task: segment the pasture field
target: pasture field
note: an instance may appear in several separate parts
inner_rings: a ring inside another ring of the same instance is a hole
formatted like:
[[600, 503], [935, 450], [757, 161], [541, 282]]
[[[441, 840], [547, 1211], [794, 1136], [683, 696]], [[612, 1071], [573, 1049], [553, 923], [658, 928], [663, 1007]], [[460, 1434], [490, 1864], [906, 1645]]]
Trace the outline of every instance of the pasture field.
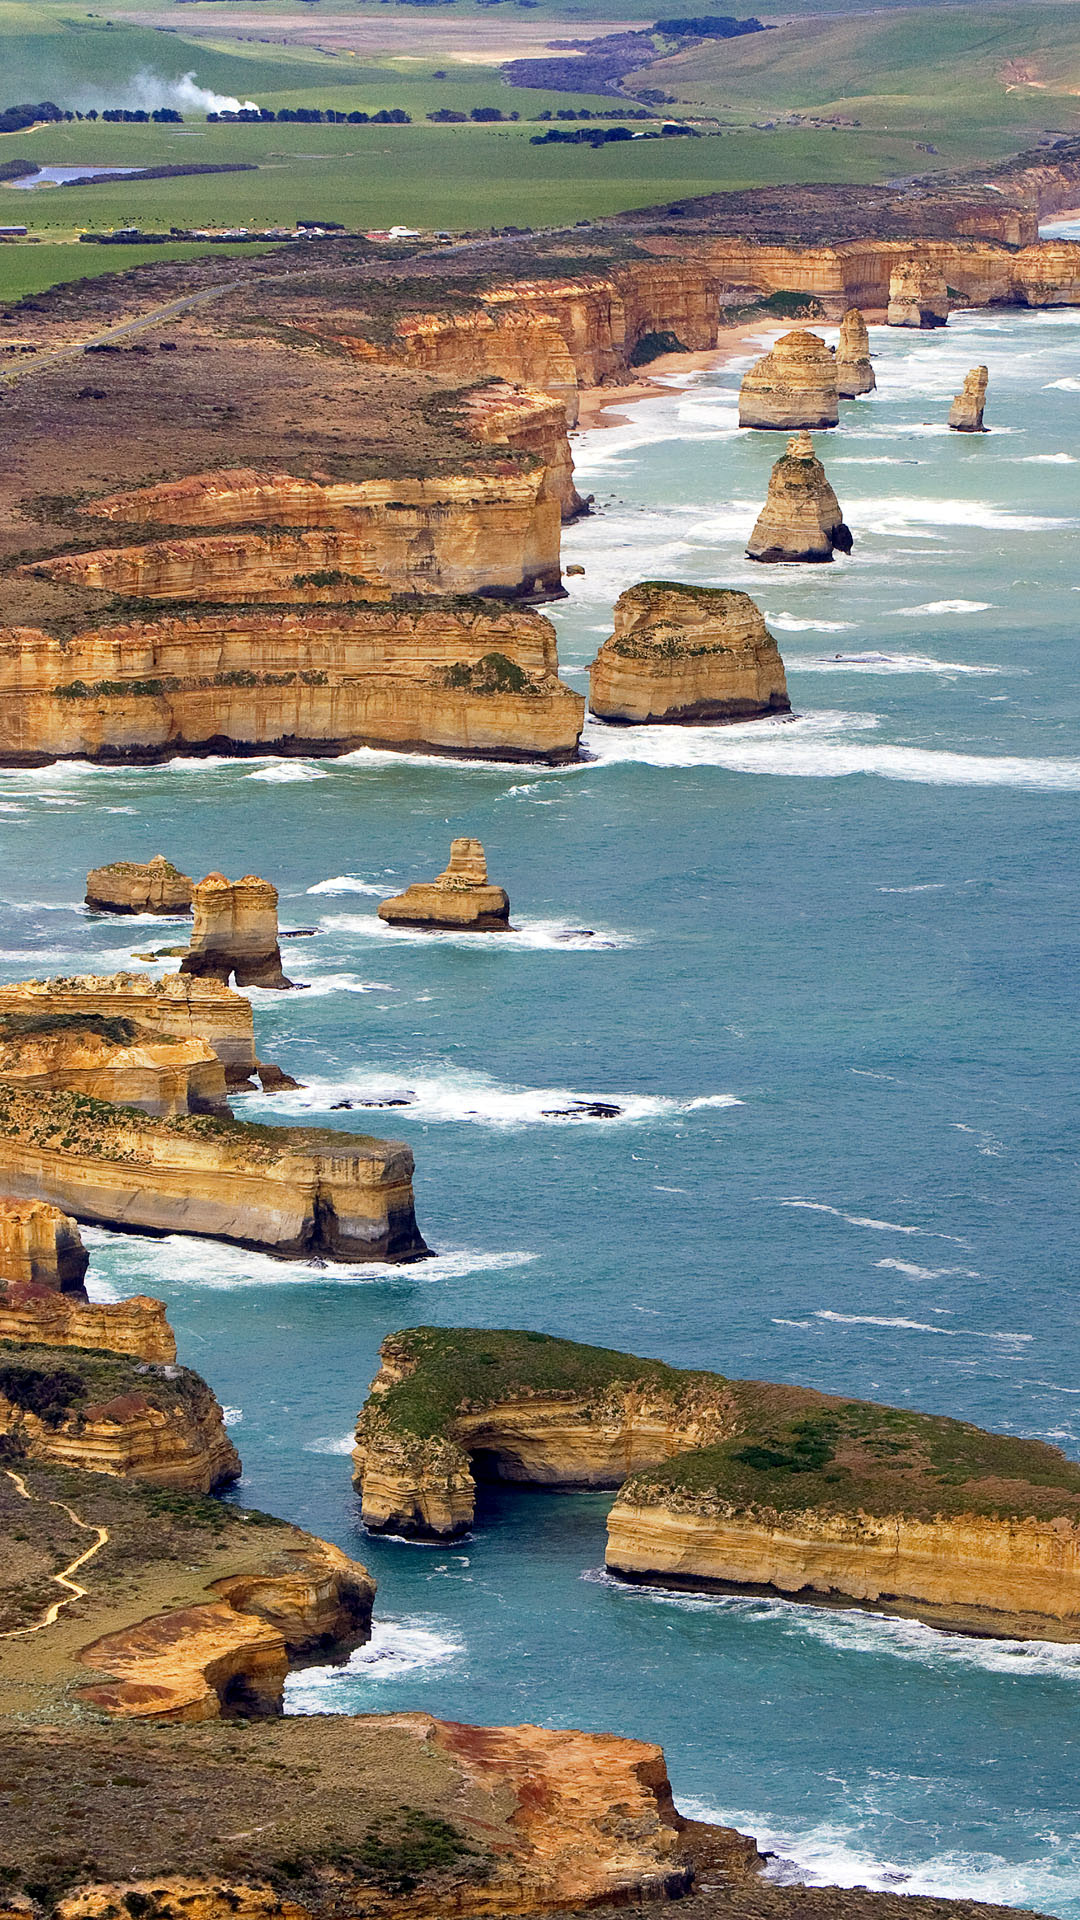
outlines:
[[[51, 246], [0, 245], [0, 304], [39, 293], [61, 282], [97, 276], [164, 259], [185, 260], [206, 256], [206, 245], [180, 243], [173, 245], [101, 249], [77, 243], [59, 243]], [[252, 247], [223, 245], [213, 251], [234, 255], [251, 253]], [[268, 246], [258, 246], [256, 252], [272, 251]]]

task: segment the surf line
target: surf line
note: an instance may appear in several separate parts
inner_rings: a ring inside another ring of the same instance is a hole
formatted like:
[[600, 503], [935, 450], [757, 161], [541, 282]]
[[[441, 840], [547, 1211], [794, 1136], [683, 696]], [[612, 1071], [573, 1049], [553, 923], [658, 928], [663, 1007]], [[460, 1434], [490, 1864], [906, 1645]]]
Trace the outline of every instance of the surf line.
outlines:
[[[24, 1634], [41, 1630], [55, 1623], [61, 1610], [77, 1598], [85, 1597], [88, 1590], [69, 1577], [97, 1554], [110, 1538], [107, 1528], [87, 1523], [62, 1501], [53, 1500], [48, 1503], [61, 1509], [77, 1527], [96, 1535], [95, 1541], [60, 1572], [48, 1578], [68, 1590], [48, 1607], [43, 1618], [31, 1625], [0, 1633], [0, 1639], [18, 1637]], [[34, 1499], [20, 1475], [10, 1469], [5, 1469], [7, 1475], [23, 1498], [30, 1502]]]

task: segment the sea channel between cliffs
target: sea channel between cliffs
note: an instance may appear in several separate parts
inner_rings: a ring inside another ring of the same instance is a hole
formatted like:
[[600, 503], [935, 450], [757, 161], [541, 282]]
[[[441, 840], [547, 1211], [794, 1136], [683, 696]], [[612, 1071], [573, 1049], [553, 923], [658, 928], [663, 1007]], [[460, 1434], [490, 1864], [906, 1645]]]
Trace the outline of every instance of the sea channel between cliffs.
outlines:
[[[741, 557], [781, 436], [736, 429], [739, 365], [689, 376], [629, 410], [629, 423], [575, 441], [578, 482], [602, 510], [564, 535], [564, 558], [587, 569], [555, 612], [564, 675], [580, 691], [619, 590], [645, 577], [738, 587], [758, 599], [784, 654], [796, 719], [717, 728], [586, 729], [591, 761], [550, 772], [359, 753], [340, 761], [187, 762], [127, 771], [65, 766], [0, 776], [6, 879], [0, 917], [2, 976], [116, 969], [169, 932], [85, 917], [75, 904], [89, 866], [164, 849], [185, 871], [273, 872], [286, 921], [320, 929], [289, 962], [310, 993], [254, 996], [259, 1049], [307, 1081], [306, 1091], [236, 1102], [244, 1117], [389, 1130], [418, 1150], [418, 1206], [439, 1257], [407, 1271], [293, 1269], [238, 1249], [88, 1231], [95, 1274], [167, 1300], [181, 1351], [229, 1407], [246, 1468], [238, 1498], [283, 1514], [364, 1559], [380, 1582], [380, 1623], [347, 1669], [301, 1673], [288, 1687], [293, 1711], [424, 1709], [458, 1719], [606, 1728], [664, 1742], [678, 1802], [730, 1818], [821, 1879], [999, 1899], [1079, 1916], [1075, 1791], [1061, 1757], [1072, 1735], [1080, 1661], [1075, 1649], [946, 1637], [914, 1624], [755, 1599], [708, 1599], [618, 1588], [599, 1574], [609, 1495], [489, 1494], [466, 1541], [426, 1548], [362, 1536], [348, 1480], [350, 1432], [387, 1331], [416, 1321], [533, 1326], [673, 1360], [946, 1412], [1078, 1450], [1077, 1340], [1063, 1285], [1072, 1261], [1071, 1087], [1079, 686], [1075, 649], [1075, 441], [1080, 392], [1080, 316], [1069, 312], [960, 314], [930, 336], [870, 330], [879, 387], [816, 442], [856, 538], [855, 554], [825, 569], [762, 571]], [[493, 942], [384, 928], [376, 904], [437, 864], [450, 834], [475, 834], [512, 897], [516, 932]], [[973, 364], [990, 366], [989, 432], [974, 443], [945, 429], [949, 401]], [[374, 1090], [413, 1098], [384, 1116], [330, 1109]], [[621, 1105], [608, 1120], [553, 1118], [578, 1096]]]

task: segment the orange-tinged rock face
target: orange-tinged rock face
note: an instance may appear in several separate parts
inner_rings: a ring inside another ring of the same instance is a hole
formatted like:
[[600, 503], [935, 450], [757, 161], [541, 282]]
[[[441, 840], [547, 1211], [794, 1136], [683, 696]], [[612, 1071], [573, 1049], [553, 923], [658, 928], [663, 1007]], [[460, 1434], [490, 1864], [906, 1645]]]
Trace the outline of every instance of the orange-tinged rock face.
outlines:
[[839, 397], [844, 398], [854, 397], [875, 390], [876, 377], [871, 361], [868, 330], [864, 316], [858, 308], [852, 307], [843, 315], [836, 355], [836, 373]]
[[817, 457], [808, 433], [793, 436], [786, 452], [772, 469], [766, 503], [755, 525], [746, 551], [749, 558], [766, 563], [790, 561], [813, 562], [831, 561], [835, 551], [850, 552], [853, 536], [844, 522], [837, 498]]
[[87, 877], [86, 904], [94, 910], [113, 913], [135, 914], [150, 913], [173, 916], [190, 912], [194, 883], [159, 853], [146, 863], [120, 861], [91, 871]]
[[204, 1042], [222, 1065], [228, 1086], [244, 1084], [256, 1068], [251, 1002], [217, 982], [170, 975], [157, 981], [144, 974], [122, 973], [104, 976], [82, 975], [0, 985], [0, 1020], [9, 1015], [42, 1026], [53, 1020], [93, 1021], [122, 1019], [162, 1040]]
[[0, 1288], [25, 1287], [81, 1295], [89, 1258], [83, 1246], [76, 1221], [56, 1207], [42, 1201], [0, 1198]]
[[509, 929], [509, 897], [502, 888], [489, 884], [483, 845], [474, 838], [458, 838], [452, 842], [449, 866], [431, 883], [413, 883], [404, 893], [379, 903], [379, 917], [391, 924], [479, 931], [500, 931]]
[[98, 1350], [120, 1353], [153, 1363], [170, 1364], [176, 1360], [176, 1342], [162, 1302], [140, 1295], [109, 1303], [90, 1302], [34, 1285], [10, 1285], [0, 1293], [0, 1340], [22, 1344]]
[[132, 1032], [127, 1040], [114, 1040], [108, 1030], [95, 1032], [90, 1015], [86, 1028], [63, 1026], [30, 1034], [6, 1032], [0, 1022], [0, 1081], [46, 1090], [65, 1089], [117, 1104], [136, 1106], [148, 1113], [171, 1116], [226, 1108], [225, 1068], [205, 1039], [160, 1039], [151, 1032]]
[[283, 974], [278, 936], [278, 892], [272, 884], [251, 874], [234, 883], [215, 872], [200, 881], [194, 890], [193, 907], [194, 923], [189, 951], [181, 962], [181, 974], [213, 978], [227, 985], [235, 973], [236, 985], [287, 990], [292, 984]]
[[965, 377], [961, 393], [955, 397], [950, 410], [948, 425], [955, 430], [967, 432], [981, 432], [985, 430], [983, 423], [988, 381], [988, 370], [984, 365], [970, 370]]
[[783, 664], [775, 641], [751, 597], [738, 592], [682, 586], [676, 583], [654, 582], [627, 589], [615, 604], [613, 636], [605, 642], [591, 668], [590, 705], [599, 718], [622, 723], [689, 722], [710, 719], [747, 719], [790, 710]]
[[749, 369], [740, 385], [739, 420], [742, 427], [781, 429], [835, 427], [839, 418], [836, 360], [819, 336], [800, 328], [780, 336], [771, 350]]

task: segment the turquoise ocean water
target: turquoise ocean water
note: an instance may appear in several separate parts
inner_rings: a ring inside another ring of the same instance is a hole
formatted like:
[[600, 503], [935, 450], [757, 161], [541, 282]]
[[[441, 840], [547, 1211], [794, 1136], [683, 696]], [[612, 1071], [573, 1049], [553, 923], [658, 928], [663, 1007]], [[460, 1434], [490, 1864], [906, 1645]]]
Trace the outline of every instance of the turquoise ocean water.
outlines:
[[[738, 367], [688, 378], [576, 446], [579, 482], [602, 510], [567, 533], [564, 557], [587, 568], [555, 613], [565, 671], [578, 686], [622, 587], [651, 576], [743, 587], [766, 609], [785, 656], [796, 719], [745, 727], [587, 731], [588, 761], [557, 772], [361, 754], [336, 762], [184, 762], [145, 771], [66, 767], [0, 775], [2, 977], [118, 968], [163, 925], [88, 918], [79, 905], [88, 866], [163, 850], [189, 871], [262, 872], [281, 886], [283, 923], [320, 929], [285, 951], [307, 994], [255, 994], [260, 1050], [308, 1082], [306, 1093], [241, 1102], [243, 1113], [364, 1125], [329, 1104], [352, 1094], [407, 1087], [416, 1099], [385, 1126], [416, 1148], [418, 1218], [438, 1258], [407, 1270], [299, 1268], [200, 1242], [91, 1233], [96, 1289], [165, 1297], [182, 1349], [227, 1404], [246, 1467], [240, 1498], [288, 1515], [365, 1558], [380, 1579], [375, 1639], [342, 1670], [309, 1670], [289, 1683], [295, 1712], [424, 1708], [455, 1718], [605, 1728], [663, 1741], [680, 1804], [740, 1822], [806, 1877], [998, 1899], [1080, 1919], [1079, 1648], [955, 1639], [912, 1624], [757, 1599], [700, 1600], [616, 1587], [601, 1575], [606, 1496], [486, 1495], [474, 1536], [450, 1550], [363, 1538], [349, 1481], [348, 1438], [387, 1331], [421, 1321], [528, 1326], [693, 1364], [933, 1409], [1080, 1450], [1077, 1290], [1077, 816], [1080, 803], [1080, 313], [957, 314], [944, 334], [873, 333], [880, 388], [818, 442], [856, 538], [853, 557], [830, 568], [756, 569], [741, 554], [782, 439], [736, 431]], [[379, 895], [438, 870], [458, 833], [480, 835], [521, 931], [504, 939], [391, 934], [374, 917]], [[949, 436], [942, 422], [968, 366], [990, 366], [989, 435]], [[544, 1117], [572, 1096], [599, 1096], [624, 1108], [607, 1122]]]

